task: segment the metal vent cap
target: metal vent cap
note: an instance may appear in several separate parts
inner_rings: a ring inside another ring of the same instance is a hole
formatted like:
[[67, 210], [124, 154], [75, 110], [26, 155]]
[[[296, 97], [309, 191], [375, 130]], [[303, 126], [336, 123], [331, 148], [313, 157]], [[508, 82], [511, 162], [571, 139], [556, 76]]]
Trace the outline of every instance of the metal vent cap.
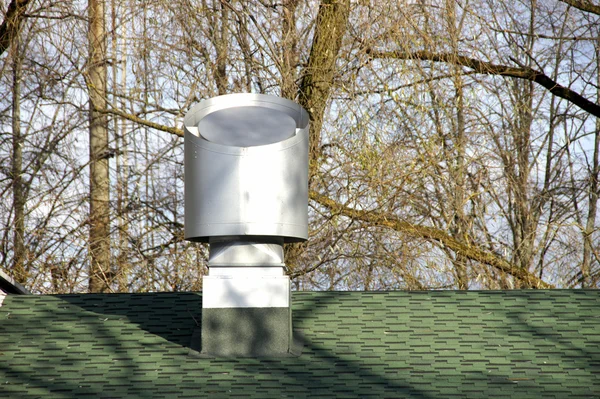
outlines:
[[292, 101], [272, 96], [257, 94], [231, 94], [206, 100], [193, 107], [184, 118], [185, 144], [185, 236], [187, 240], [207, 242], [209, 237], [242, 236], [282, 237], [286, 243], [308, 239], [308, 142], [309, 120], [308, 113], [300, 106]]

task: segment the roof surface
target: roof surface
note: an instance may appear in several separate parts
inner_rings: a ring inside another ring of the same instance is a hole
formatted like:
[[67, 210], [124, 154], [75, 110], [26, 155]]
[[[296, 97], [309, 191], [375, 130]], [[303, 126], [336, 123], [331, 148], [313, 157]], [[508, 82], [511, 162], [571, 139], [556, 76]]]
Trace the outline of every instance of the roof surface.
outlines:
[[201, 319], [201, 293], [182, 293], [33, 296], [7, 296], [0, 310], [0, 398], [177, 398], [258, 397], [262, 398], [307, 397], [332, 398], [449, 398], [453, 397], [502, 398], [600, 398], [600, 291], [591, 290], [533, 291], [327, 292], [293, 292], [294, 328], [302, 331], [305, 337], [303, 353], [298, 357], [262, 359], [212, 359], [196, 357], [190, 347], [191, 334]]

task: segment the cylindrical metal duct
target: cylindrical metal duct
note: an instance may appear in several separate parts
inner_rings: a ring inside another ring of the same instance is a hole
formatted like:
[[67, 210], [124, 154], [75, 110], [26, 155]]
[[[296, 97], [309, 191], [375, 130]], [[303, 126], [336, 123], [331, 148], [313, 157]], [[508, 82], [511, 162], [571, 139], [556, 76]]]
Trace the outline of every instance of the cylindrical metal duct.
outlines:
[[247, 241], [268, 242], [275, 237], [282, 237], [285, 242], [302, 241], [308, 239], [308, 142], [309, 120], [307, 112], [299, 105], [291, 101], [277, 97], [255, 94], [231, 94], [203, 101], [190, 110], [184, 119], [185, 141], [185, 239], [192, 241], [208, 242], [209, 238], [222, 237], [229, 241]]

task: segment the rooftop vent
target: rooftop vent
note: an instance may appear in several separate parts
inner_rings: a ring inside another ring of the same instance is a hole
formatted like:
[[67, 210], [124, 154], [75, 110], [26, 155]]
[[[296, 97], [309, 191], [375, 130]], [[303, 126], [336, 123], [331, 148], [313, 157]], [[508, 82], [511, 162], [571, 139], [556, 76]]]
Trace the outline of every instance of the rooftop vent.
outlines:
[[209, 274], [203, 278], [202, 353], [215, 356], [260, 356], [289, 353], [292, 343], [289, 277], [284, 274], [283, 243], [307, 240], [308, 234], [308, 113], [293, 101], [271, 96], [254, 94], [232, 94], [205, 100], [191, 109], [184, 120], [185, 138], [185, 236], [188, 241], [209, 242]]

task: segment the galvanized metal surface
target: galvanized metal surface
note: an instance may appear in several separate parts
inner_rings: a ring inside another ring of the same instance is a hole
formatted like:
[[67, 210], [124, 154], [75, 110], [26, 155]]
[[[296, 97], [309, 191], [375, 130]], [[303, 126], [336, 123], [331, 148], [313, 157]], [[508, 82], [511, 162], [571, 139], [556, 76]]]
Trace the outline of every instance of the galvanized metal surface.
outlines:
[[228, 267], [235, 266], [274, 266], [284, 267], [283, 238], [274, 239], [270, 242], [258, 242], [227, 238], [225, 239], [210, 239], [210, 250], [208, 264], [209, 268], [217, 266], [224, 266]]
[[302, 241], [308, 239], [308, 140], [309, 122], [308, 113], [296, 103], [278, 97], [255, 94], [233, 94], [205, 100], [191, 109], [184, 120], [185, 140], [185, 238], [192, 241], [208, 242], [209, 237], [237, 236], [242, 237], [283, 237], [285, 242]]

